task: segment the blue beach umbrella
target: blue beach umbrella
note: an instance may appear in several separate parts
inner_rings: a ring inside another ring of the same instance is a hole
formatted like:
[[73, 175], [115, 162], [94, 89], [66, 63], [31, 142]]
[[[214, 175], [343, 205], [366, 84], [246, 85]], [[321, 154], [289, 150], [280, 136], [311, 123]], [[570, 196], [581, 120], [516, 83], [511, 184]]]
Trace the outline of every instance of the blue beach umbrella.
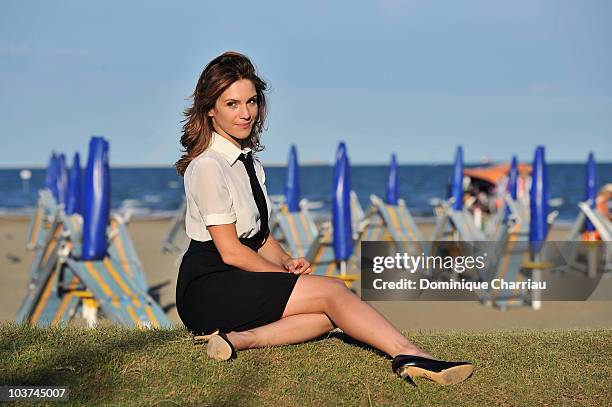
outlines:
[[108, 244], [106, 236], [106, 229], [109, 217], [110, 201], [110, 178], [108, 158], [109, 144], [101, 137], [92, 137], [89, 144], [89, 152], [83, 188], [83, 235], [82, 256], [83, 260], [100, 260], [105, 256]]
[[338, 146], [334, 171], [332, 205], [333, 239], [333, 244], [336, 260], [345, 261], [351, 256], [353, 248], [351, 219], [350, 202], [350, 192], [351, 188], [350, 181], [350, 167], [345, 145], [342, 141]]
[[463, 206], [463, 172], [464, 168], [463, 159], [463, 151], [462, 146], [458, 146], [456, 151], [451, 182], [451, 196], [454, 200], [452, 204], [452, 209], [457, 210], [461, 210]]
[[68, 192], [66, 204], [66, 214], [70, 215], [75, 213], [82, 214], [81, 203], [81, 174], [80, 157], [78, 152], [76, 152], [73, 157], [73, 161], [69, 176], [68, 188]]
[[395, 154], [392, 154], [390, 164], [388, 169], [386, 189], [386, 204], [398, 206], [398, 198], [399, 194], [398, 192], [399, 188], [398, 177], [398, 166]]
[[549, 210], [549, 189], [548, 184], [547, 169], [545, 161], [545, 148], [542, 146], [537, 146], [535, 153], [532, 172], [532, 182], [530, 192], [530, 233], [529, 237], [531, 250], [534, 255], [539, 252], [546, 238], [548, 226], [547, 221]]
[[[519, 179], [518, 163], [516, 155], [513, 155], [509, 172], [508, 177], [507, 191], [510, 196], [512, 200], [516, 200], [518, 195], [518, 177]], [[510, 208], [505, 204], [505, 214], [504, 218], [506, 221], [510, 213]]]
[[47, 167], [45, 178], [45, 187], [51, 191], [57, 202], [57, 180], [56, 182], [57, 174], [57, 157], [55, 153], [52, 153], [50, 160]]
[[[585, 194], [585, 199], [588, 203], [591, 208], [595, 208], [596, 206], [597, 185], [594, 154], [591, 152], [589, 154], [586, 166]], [[595, 232], [595, 227], [587, 217], [585, 224], [585, 231], [590, 232]]]
[[68, 184], [68, 174], [65, 156], [62, 152], [57, 158], [56, 164], [57, 172], [56, 180], [57, 190], [57, 199], [58, 203], [65, 205], [67, 196]]
[[296, 145], [292, 145], [289, 154], [285, 187], [285, 197], [289, 212], [297, 212], [301, 209], [299, 208], [300, 194], [300, 189], [299, 168]]

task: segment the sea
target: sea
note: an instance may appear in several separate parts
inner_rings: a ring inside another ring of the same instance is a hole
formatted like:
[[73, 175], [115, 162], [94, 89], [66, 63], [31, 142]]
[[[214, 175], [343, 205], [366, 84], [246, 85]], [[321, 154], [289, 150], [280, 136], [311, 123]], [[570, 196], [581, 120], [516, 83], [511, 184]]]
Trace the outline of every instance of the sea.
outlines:
[[[171, 166], [165, 168], [159, 167], [137, 168], [111, 168], [111, 206], [115, 209], [131, 209], [134, 216], [141, 218], [156, 218], [172, 216], [183, 200], [183, 180]], [[405, 200], [415, 218], [434, 218], [433, 204], [446, 196], [447, 183], [452, 171], [452, 165], [401, 165], [399, 169], [399, 195]], [[555, 205], [552, 209], [559, 211], [557, 222], [571, 223], [578, 213], [577, 203], [584, 199], [585, 189], [585, 164], [548, 163], [548, 173], [551, 195]], [[33, 212], [37, 199], [37, 191], [44, 186], [45, 169], [30, 169], [31, 177], [28, 181], [21, 180], [20, 173], [24, 168], [0, 169], [0, 216], [29, 215]], [[319, 214], [324, 217], [330, 213], [331, 196], [333, 177], [333, 165], [308, 165], [300, 167], [301, 196], [320, 203]], [[372, 193], [384, 198], [387, 169], [386, 165], [351, 165], [351, 177], [352, 189], [356, 192], [364, 209], [369, 206], [369, 198]], [[266, 185], [269, 195], [282, 195], [284, 191], [286, 168], [279, 166], [266, 166]], [[603, 163], [596, 166], [598, 188], [612, 181], [612, 163]]]

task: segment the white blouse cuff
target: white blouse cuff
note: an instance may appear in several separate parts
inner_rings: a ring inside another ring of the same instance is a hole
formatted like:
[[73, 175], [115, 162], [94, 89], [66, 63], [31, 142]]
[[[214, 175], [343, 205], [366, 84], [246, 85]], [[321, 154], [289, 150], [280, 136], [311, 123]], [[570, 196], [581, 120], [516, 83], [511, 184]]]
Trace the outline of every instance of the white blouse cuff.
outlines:
[[204, 221], [206, 226], [226, 224], [230, 224], [235, 223], [237, 219], [236, 215], [233, 211], [232, 213], [214, 214], [209, 214], [204, 217]]

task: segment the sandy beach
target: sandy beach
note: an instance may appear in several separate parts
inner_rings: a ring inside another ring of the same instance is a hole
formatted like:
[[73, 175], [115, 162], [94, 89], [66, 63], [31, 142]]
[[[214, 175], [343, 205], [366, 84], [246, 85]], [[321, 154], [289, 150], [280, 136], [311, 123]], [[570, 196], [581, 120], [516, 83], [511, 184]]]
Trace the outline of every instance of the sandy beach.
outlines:
[[[535, 311], [525, 307], [511, 309], [503, 311], [486, 307], [476, 302], [408, 302], [391, 301], [387, 302], [371, 302], [375, 307], [402, 330], [480, 330], [526, 328], [540, 329], [555, 328], [572, 328], [579, 329], [612, 327], [612, 301], [562, 302], [545, 302], [541, 310]], [[25, 243], [29, 218], [0, 218], [0, 322], [12, 321], [26, 292], [29, 271], [35, 253], [26, 250]], [[177, 325], [181, 323], [173, 304], [179, 259], [170, 254], [162, 254], [161, 244], [169, 226], [169, 219], [141, 220], [136, 219], [130, 222], [129, 229], [144, 268], [150, 286], [164, 285], [160, 290], [160, 304], [165, 308], [171, 321]], [[553, 240], [562, 240], [567, 234], [567, 226], [557, 226], [551, 231]], [[425, 236], [430, 235], [432, 224], [419, 224]]]

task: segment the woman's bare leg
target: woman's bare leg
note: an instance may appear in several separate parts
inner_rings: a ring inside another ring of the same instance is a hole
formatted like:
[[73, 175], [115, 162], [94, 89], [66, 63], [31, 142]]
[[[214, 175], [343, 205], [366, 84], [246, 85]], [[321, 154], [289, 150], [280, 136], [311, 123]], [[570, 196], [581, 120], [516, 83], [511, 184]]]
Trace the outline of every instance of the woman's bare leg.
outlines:
[[360, 341], [370, 345], [394, 357], [400, 354], [408, 354], [427, 357], [433, 356], [419, 348], [408, 340], [379, 313], [347, 288], [343, 282], [337, 279], [322, 276], [302, 275], [298, 280], [289, 299], [283, 314], [283, 319], [292, 315], [322, 313], [326, 314], [333, 323], [344, 331], [348, 335]]
[[320, 336], [331, 331], [334, 327], [329, 318], [324, 313], [302, 314], [287, 316], [275, 322], [260, 327], [245, 331], [237, 332], [229, 332], [228, 338], [236, 350], [240, 350], [267, 346], [271, 346], [300, 343]]

